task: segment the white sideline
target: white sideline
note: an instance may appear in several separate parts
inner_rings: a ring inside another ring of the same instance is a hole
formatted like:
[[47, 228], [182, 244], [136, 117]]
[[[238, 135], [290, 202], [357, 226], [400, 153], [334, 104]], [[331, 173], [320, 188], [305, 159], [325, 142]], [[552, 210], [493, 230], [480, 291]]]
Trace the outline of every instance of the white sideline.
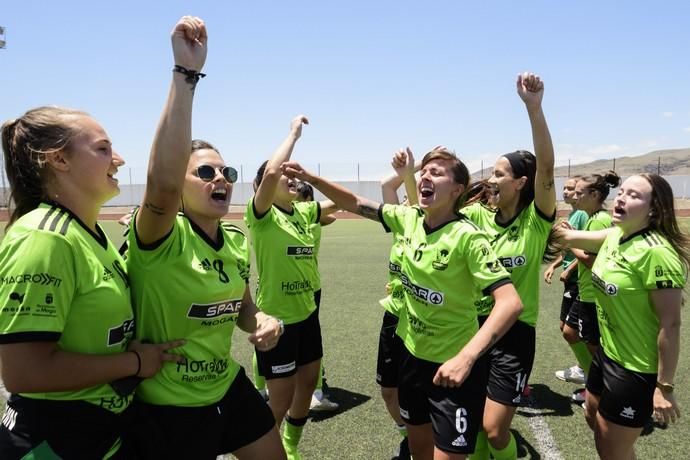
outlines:
[[544, 459], [555, 460], [564, 460], [555, 440], [552, 435], [546, 419], [542, 415], [541, 409], [534, 407], [534, 400], [527, 406], [523, 406], [519, 408], [520, 412], [530, 413], [530, 417], [526, 417], [529, 425], [538, 445], [536, 447], [538, 451]]

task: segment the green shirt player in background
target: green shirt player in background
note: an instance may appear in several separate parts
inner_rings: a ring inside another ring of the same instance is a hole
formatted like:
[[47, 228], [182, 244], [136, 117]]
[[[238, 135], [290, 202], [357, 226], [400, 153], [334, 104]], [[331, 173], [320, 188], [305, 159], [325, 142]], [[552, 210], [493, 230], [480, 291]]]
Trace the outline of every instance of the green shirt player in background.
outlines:
[[[544, 273], [544, 281], [550, 285], [554, 274], [559, 265], [563, 268], [559, 278], [564, 285], [564, 291], [561, 304], [559, 328], [562, 332], [565, 324], [565, 320], [572, 304], [578, 294], [577, 270], [578, 262], [571, 250], [565, 249], [553, 263], [549, 265]], [[573, 344], [569, 344], [577, 360], [578, 364], [563, 370], [556, 371], [556, 377], [562, 380], [576, 383], [584, 384], [585, 380], [583, 368], [588, 368], [591, 361], [591, 355], [584, 343], [578, 341]], [[587, 213], [577, 208], [574, 192], [577, 182], [582, 176], [573, 176], [566, 180], [563, 187], [563, 202], [572, 207], [567, 219], [568, 224], [574, 229], [579, 230], [583, 229], [588, 218]], [[573, 397], [581, 398], [580, 403], [584, 402], [584, 393], [577, 390]]]
[[562, 231], [563, 240], [573, 246], [598, 253], [591, 275], [595, 291], [601, 335], [601, 346], [594, 357], [587, 380], [586, 419], [593, 430], [597, 452], [601, 458], [635, 458], [634, 445], [650, 415], [662, 423], [676, 422], [680, 414], [674, 391], [674, 381], [679, 355], [682, 298], [690, 262], [690, 237], [680, 230], [675, 214], [672, 189], [666, 180], [655, 174], [642, 174], [629, 177], [624, 181], [614, 202], [613, 217], [614, 229], [595, 232]]
[[230, 453], [241, 459], [280, 459], [285, 457], [271, 412], [231, 354], [232, 335], [235, 325], [251, 334], [248, 339], [261, 349], [269, 349], [277, 343], [281, 329], [280, 322], [258, 311], [253, 303], [248, 284], [249, 270], [249, 251], [247, 239], [238, 228], [222, 228], [219, 221], [227, 212], [237, 171], [225, 165], [217, 149], [207, 142], [191, 139], [191, 121], [194, 90], [206, 57], [206, 27], [199, 18], [183, 17], [172, 31], [172, 43], [175, 65], [169, 94], [151, 150], [147, 183], [141, 207], [135, 212], [128, 240], [127, 264], [132, 285], [137, 337], [143, 341], [157, 341], [167, 337], [182, 337], [187, 341], [179, 350], [186, 358], [185, 362], [167, 366], [154, 378], [143, 381], [137, 389], [135, 404], [138, 420], [130, 431], [139, 458], [181, 458], [214, 460], [218, 455]]
[[[358, 196], [339, 186], [303, 170], [297, 163], [282, 164], [286, 174], [309, 182], [341, 208], [379, 222], [397, 238], [402, 238], [403, 252], [401, 260], [400, 282], [404, 289], [404, 302], [396, 332], [403, 342], [399, 371], [398, 390], [400, 413], [407, 426], [411, 457], [421, 460], [436, 458], [463, 459], [474, 450], [477, 433], [481, 426], [486, 390], [486, 363], [483, 356], [514, 322], [522, 310], [519, 298], [509, 279], [509, 275], [500, 265], [484, 233], [456, 210], [469, 183], [467, 168], [455, 155], [443, 148], [436, 148], [424, 156], [416, 189], [420, 206], [381, 205]], [[479, 328], [474, 300], [484, 294], [495, 298], [495, 306], [483, 327]], [[406, 176], [414, 176], [414, 162], [408, 157], [404, 168]]]
[[[535, 155], [526, 151], [517, 151], [502, 156], [496, 161], [492, 175], [488, 180], [488, 185], [493, 193], [492, 208], [479, 203], [461, 209], [482, 231], [487, 233], [493, 249], [506, 269], [510, 272], [512, 281], [520, 296], [524, 309], [519, 319], [489, 353], [490, 372], [484, 416], [484, 430], [473, 458], [488, 458], [488, 449], [496, 460], [513, 459], [517, 457], [517, 447], [510, 428], [517, 406], [521, 403], [523, 392], [527, 385], [534, 361], [536, 335], [535, 330], [539, 306], [539, 286], [542, 260], [545, 256], [549, 234], [555, 217], [556, 201], [554, 186], [554, 155], [552, 142], [542, 107], [544, 87], [540, 78], [534, 74], [522, 73], [517, 78], [517, 92], [525, 104], [530, 119]], [[480, 321], [491, 311], [493, 300], [486, 296], [477, 303]]]
[[281, 174], [280, 165], [289, 159], [307, 118], [300, 115], [292, 120], [289, 134], [270, 159], [259, 167], [254, 183], [256, 193], [247, 206], [245, 217], [257, 263], [258, 281], [257, 305], [261, 310], [284, 321], [286, 331], [277, 347], [269, 351], [256, 348], [258, 370], [265, 379], [270, 397], [270, 406], [278, 425], [284, 418], [283, 444], [289, 459], [301, 458], [297, 449], [308, 415], [312, 396], [318, 380], [323, 352], [317, 304], [317, 293], [320, 283], [316, 254], [318, 241], [314, 229], [323, 218], [336, 210], [332, 202], [297, 202], [297, 182]]
[[[570, 250], [577, 259], [578, 294], [576, 299], [572, 302], [565, 318], [565, 323], [562, 333], [564, 338], [574, 349], [580, 344], [584, 344], [589, 354], [580, 356], [581, 373], [578, 369], [570, 369], [563, 373], [562, 380], [570, 381], [581, 380], [577, 383], [583, 383], [589, 370], [592, 358], [599, 346], [599, 329], [596, 310], [595, 291], [591, 279], [591, 268], [596, 258], [596, 253], [589, 252], [574, 248]], [[615, 172], [611, 171], [604, 174], [597, 174], [585, 175], [577, 181], [575, 191], [576, 206], [589, 216], [582, 231], [597, 231], [611, 227], [612, 220], [611, 213], [604, 208], [604, 203], [608, 196], [611, 189], [620, 186], [620, 178]], [[585, 400], [584, 390], [580, 389], [573, 393], [572, 399], [576, 402], [581, 403]], [[562, 378], [557, 372], [557, 377]]]
[[128, 377], [152, 377], [166, 362], [180, 359], [166, 351], [180, 345], [180, 341], [157, 345], [132, 342], [134, 326], [128, 278], [122, 258], [97, 222], [101, 205], [119, 193], [116, 172], [125, 161], [114, 151], [106, 131], [86, 113], [57, 107], [41, 107], [29, 111], [17, 119], [4, 123], [1, 130], [6, 169], [11, 188], [13, 209], [7, 232], [0, 246], [0, 355], [4, 384], [12, 394], [7, 404], [0, 429], [0, 458], [131, 458], [131, 454], [121, 442], [122, 416], [132, 399]]

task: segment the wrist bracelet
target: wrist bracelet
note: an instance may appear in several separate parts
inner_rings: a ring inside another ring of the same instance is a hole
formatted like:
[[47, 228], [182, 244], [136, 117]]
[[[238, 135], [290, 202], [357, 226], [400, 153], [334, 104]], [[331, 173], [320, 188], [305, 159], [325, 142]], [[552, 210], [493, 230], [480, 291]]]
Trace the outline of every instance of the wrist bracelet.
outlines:
[[191, 84], [194, 88], [198, 82], [201, 78], [205, 78], [206, 74], [190, 69], [184, 67], [179, 65], [175, 65], [172, 72], [176, 72], [184, 74], [186, 76], [185, 81], [186, 83]]
[[141, 370], [141, 358], [138, 352], [134, 350], [129, 350], [129, 352], [134, 353], [137, 359], [137, 369], [133, 376], [139, 376], [139, 374]]
[[663, 383], [659, 381], [656, 382], [656, 387], [663, 393], [669, 394], [674, 392], [674, 384], [668, 383]]

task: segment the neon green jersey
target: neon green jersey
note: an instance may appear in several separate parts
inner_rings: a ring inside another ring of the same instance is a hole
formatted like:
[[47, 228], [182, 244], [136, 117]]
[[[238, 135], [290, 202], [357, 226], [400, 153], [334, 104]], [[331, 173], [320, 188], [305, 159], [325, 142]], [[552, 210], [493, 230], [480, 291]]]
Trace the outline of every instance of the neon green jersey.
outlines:
[[[56, 342], [60, 349], [68, 352], [94, 354], [113, 354], [125, 351], [134, 330], [134, 321], [130, 297], [129, 283], [122, 259], [99, 225], [96, 234], [87, 228], [74, 214], [56, 204], [44, 203], [15, 222], [0, 244], [0, 325], [0, 343], [41, 342]], [[122, 412], [129, 404], [131, 397], [119, 397], [109, 384], [104, 384], [78, 390], [59, 392], [23, 393], [28, 398], [54, 400], [79, 400], [91, 403], [116, 413]]]
[[315, 253], [316, 239], [312, 226], [320, 221], [320, 204], [316, 202], [292, 202], [292, 213], [273, 205], [264, 216], [256, 217], [252, 198], [248, 203], [245, 218], [255, 253], [259, 279], [257, 291], [257, 305], [263, 312], [281, 319], [287, 324], [292, 324], [306, 319], [316, 308], [314, 300], [314, 291], [320, 284], [318, 268]]
[[[588, 219], [588, 216], [586, 212], [581, 210], [573, 210], [568, 217], [568, 222], [574, 230], [580, 230], [584, 228]], [[566, 250], [563, 258], [562, 269], [565, 270], [577, 259], [570, 250]], [[569, 281], [577, 282], [577, 273], [574, 269], [570, 275]]]
[[[539, 305], [539, 292], [541, 276], [541, 265], [548, 238], [555, 216], [548, 217], [543, 215], [532, 202], [509, 222], [502, 224], [496, 223], [496, 211], [479, 203], [475, 203], [461, 210], [463, 214], [467, 215], [482, 231], [486, 232], [492, 247], [502, 264], [508, 271], [523, 304], [524, 310], [518, 319], [534, 327], [537, 321]], [[477, 304], [479, 315], [488, 315], [494, 303], [490, 296], [484, 296]]]
[[[314, 259], [317, 266], [317, 274], [318, 272], [318, 259], [320, 247], [322, 225], [318, 222], [311, 225], [311, 230], [314, 236]], [[318, 276], [314, 285], [314, 291], [317, 291], [321, 289], [320, 276]]]
[[187, 343], [172, 352], [185, 355], [186, 363], [165, 363], [161, 371], [152, 378], [144, 380], [137, 389], [137, 397], [147, 403], [190, 407], [210, 405], [223, 397], [240, 369], [239, 364], [231, 358], [231, 340], [249, 277], [249, 250], [245, 235], [236, 227], [225, 224], [218, 227], [217, 242], [213, 242], [197, 225], [184, 215], [178, 214], [170, 234], [154, 245], [144, 246], [139, 243], [135, 231], [130, 231], [127, 264], [131, 279], [136, 322], [136, 337], [142, 340], [155, 343], [184, 338]]
[[[579, 263], [577, 267], [578, 269], [578, 286], [579, 290], [578, 299], [584, 302], [595, 303], [595, 290], [592, 281], [591, 269], [587, 268], [584, 263]], [[586, 231], [595, 231], [605, 229], [611, 227], [612, 223], [612, 218], [610, 213], [603, 209], [592, 214], [588, 219], [584, 229]]]
[[438, 228], [430, 229], [425, 226], [423, 210], [416, 206], [392, 205], [386, 204], [379, 207], [379, 215], [385, 229], [401, 239], [402, 250], [400, 280], [404, 289], [403, 303], [396, 332], [412, 355], [425, 360], [442, 363], [454, 356], [468, 343], [478, 329], [477, 311], [473, 301], [483, 295], [490, 295], [491, 291], [503, 284], [510, 282], [508, 273], [501, 266], [484, 233], [462, 215]]
[[400, 275], [403, 251], [404, 246], [402, 238], [399, 234], [394, 236], [389, 259], [389, 274], [390, 294], [379, 301], [380, 305], [386, 310], [395, 316], [399, 316], [399, 311], [403, 304], [404, 291], [400, 282]]
[[622, 239], [622, 231], [617, 227], [603, 243], [592, 269], [592, 280], [595, 288], [602, 346], [607, 356], [629, 370], [645, 373], [657, 373], [659, 320], [650, 298], [650, 291], [660, 289], [683, 289], [687, 281], [687, 275], [677, 253], [665, 238], [656, 231], [646, 229]]

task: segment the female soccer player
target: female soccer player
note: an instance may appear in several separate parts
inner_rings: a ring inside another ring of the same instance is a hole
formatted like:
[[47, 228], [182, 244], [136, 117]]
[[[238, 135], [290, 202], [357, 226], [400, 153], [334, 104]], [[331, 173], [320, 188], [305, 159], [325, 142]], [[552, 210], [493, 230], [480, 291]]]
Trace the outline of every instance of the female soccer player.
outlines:
[[[396, 332], [403, 341], [398, 389], [401, 415], [407, 426], [411, 453], [414, 459], [462, 459], [472, 452], [481, 422], [486, 391], [486, 364], [482, 356], [510, 327], [521, 312], [520, 300], [510, 282], [508, 273], [501, 267], [484, 233], [456, 210], [469, 182], [469, 174], [466, 167], [454, 154], [439, 148], [428, 153], [422, 161], [421, 176], [417, 183], [419, 206], [381, 205], [358, 196], [343, 188], [305, 171], [296, 162], [282, 165], [286, 174], [309, 182], [336, 203], [338, 207], [379, 222], [397, 238], [401, 238], [403, 247], [400, 281], [404, 289], [404, 307]], [[481, 293], [492, 296], [497, 304], [480, 330], [474, 301]], [[413, 164], [406, 165], [407, 174], [413, 174]]]
[[124, 161], [114, 150], [106, 131], [85, 112], [53, 107], [40, 107], [2, 125], [2, 145], [14, 207], [5, 237], [0, 245], [0, 297], [4, 300], [0, 312], [0, 357], [4, 382], [11, 393], [0, 429], [0, 458], [132, 458], [120, 445], [121, 416], [132, 399], [128, 377], [150, 378], [162, 368], [174, 368], [180, 357], [166, 352], [184, 343], [176, 341], [155, 345], [131, 341], [134, 325], [128, 278], [123, 260], [97, 221], [101, 205], [120, 192], [115, 174]]
[[[599, 346], [599, 329], [595, 299], [595, 289], [592, 283], [591, 269], [597, 254], [575, 248], [571, 249], [578, 261], [578, 297], [573, 303], [566, 317], [563, 336], [570, 345], [581, 341], [586, 344], [590, 354], [594, 355]], [[604, 207], [604, 202], [610, 193], [610, 189], [620, 185], [620, 179], [615, 172], [610, 171], [604, 175], [594, 174], [585, 176], [578, 180], [574, 192], [577, 208], [586, 212], [589, 217], [583, 230], [588, 231], [595, 231], [610, 228], [612, 221], [611, 215]], [[585, 361], [583, 368], [584, 374], [588, 373], [589, 363]]]
[[[543, 84], [540, 78], [534, 74], [524, 73], [517, 78], [517, 90], [527, 109], [531, 125], [536, 157], [527, 151], [517, 151], [499, 157], [495, 164], [493, 173], [488, 182], [493, 191], [492, 208], [476, 203], [462, 209], [463, 213], [488, 234], [492, 246], [503, 266], [507, 269], [524, 305], [524, 310], [519, 319], [490, 352], [489, 361], [490, 371], [483, 425], [493, 457], [499, 460], [517, 458], [517, 447], [509, 428], [531, 373], [535, 351], [535, 328], [538, 314], [540, 269], [551, 227], [555, 217], [554, 162], [553, 146], [542, 108]], [[491, 310], [494, 301], [486, 295], [478, 304], [480, 323]], [[488, 458], [484, 432], [479, 440], [474, 458]]]
[[264, 312], [281, 319], [285, 325], [285, 332], [277, 347], [269, 351], [257, 347], [257, 360], [259, 371], [265, 379], [270, 397], [270, 406], [278, 425], [285, 418], [283, 442], [288, 458], [300, 459], [297, 447], [307, 420], [311, 399], [317, 383], [323, 352], [320, 326], [317, 308], [316, 288], [320, 286], [319, 275], [315, 252], [317, 242], [313, 226], [321, 221], [322, 216], [328, 215], [336, 210], [332, 202], [296, 202], [296, 181], [281, 174], [280, 165], [289, 159], [307, 118], [301, 115], [292, 119], [290, 133], [271, 158], [260, 167], [254, 182], [256, 193], [247, 206], [245, 217], [257, 261], [258, 281], [257, 306]]
[[690, 238], [680, 230], [675, 214], [672, 189], [666, 180], [655, 174], [641, 174], [625, 179], [614, 202], [613, 229], [595, 232], [563, 231], [564, 240], [574, 246], [598, 253], [592, 272], [601, 332], [601, 346], [593, 360], [587, 382], [586, 418], [595, 435], [596, 449], [602, 459], [634, 459], [634, 444], [650, 414], [663, 423], [675, 422], [680, 415], [673, 384], [679, 356], [682, 291], [687, 282], [688, 267], [690, 263]]
[[187, 360], [174, 366], [167, 366], [159, 375], [139, 384], [135, 406], [142, 421], [131, 430], [138, 454], [143, 458], [174, 458], [215, 459], [217, 455], [231, 453], [241, 459], [279, 459], [285, 457], [270, 409], [245, 375], [244, 370], [231, 356], [231, 338], [235, 325], [251, 334], [249, 340], [261, 349], [269, 349], [277, 343], [282, 327], [277, 320], [257, 311], [248, 288], [249, 268], [248, 240], [238, 228], [220, 226], [220, 220], [227, 212], [237, 171], [225, 165], [217, 149], [207, 142], [191, 139], [191, 120], [194, 89], [205, 61], [207, 37], [205, 25], [198, 17], [183, 17], [173, 30], [172, 40], [175, 68], [168, 99], [161, 118], [150, 156], [148, 178], [142, 205], [134, 215], [127, 256], [127, 264], [131, 278], [138, 338], [149, 342], [182, 335], [187, 342], [180, 350]]

